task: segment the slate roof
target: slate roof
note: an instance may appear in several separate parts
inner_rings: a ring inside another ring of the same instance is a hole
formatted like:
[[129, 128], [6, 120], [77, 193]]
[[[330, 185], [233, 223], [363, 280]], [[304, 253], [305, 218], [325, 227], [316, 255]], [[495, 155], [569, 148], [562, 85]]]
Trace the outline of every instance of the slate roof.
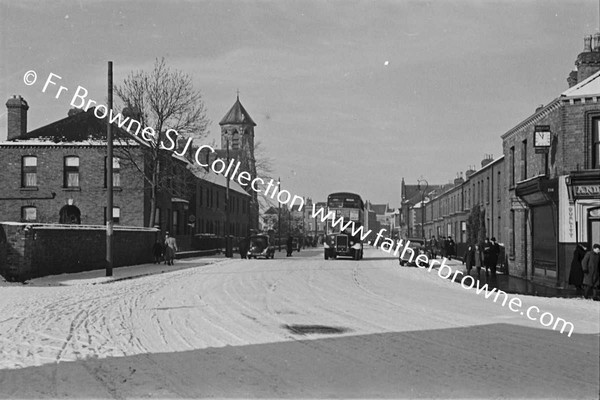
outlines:
[[562, 93], [560, 97], [585, 97], [596, 96], [600, 95], [600, 70], [583, 81], [575, 85]]
[[[28, 132], [13, 139], [15, 141], [42, 140], [57, 143], [84, 142], [87, 141], [106, 140], [106, 119], [99, 119], [94, 114], [94, 109], [90, 108], [87, 112], [80, 112], [36, 129]], [[140, 143], [144, 141], [113, 124], [113, 134], [115, 139], [119, 138], [124, 139], [133, 139]]]
[[389, 209], [389, 205], [387, 204], [371, 204], [371, 210], [375, 212], [378, 215], [384, 215]]
[[219, 123], [221, 126], [229, 124], [249, 124], [256, 127], [256, 123], [252, 119], [241, 103], [238, 96], [235, 103], [232, 107]]

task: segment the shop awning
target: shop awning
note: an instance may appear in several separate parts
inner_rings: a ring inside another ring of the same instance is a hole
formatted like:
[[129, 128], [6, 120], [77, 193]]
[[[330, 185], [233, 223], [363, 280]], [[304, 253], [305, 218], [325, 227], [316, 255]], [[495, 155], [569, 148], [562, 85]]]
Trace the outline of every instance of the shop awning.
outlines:
[[552, 179], [547, 178], [545, 175], [540, 175], [517, 183], [515, 190], [515, 194], [525, 202], [528, 206], [538, 206], [558, 201], [558, 181], [556, 178]]

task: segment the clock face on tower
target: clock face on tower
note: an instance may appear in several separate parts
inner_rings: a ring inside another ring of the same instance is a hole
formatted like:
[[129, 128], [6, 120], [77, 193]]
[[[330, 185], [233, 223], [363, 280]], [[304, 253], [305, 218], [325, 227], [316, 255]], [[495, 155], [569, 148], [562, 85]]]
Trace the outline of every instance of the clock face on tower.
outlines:
[[539, 132], [534, 132], [534, 146], [537, 147], [549, 147], [551, 144], [551, 132], [549, 131], [537, 131]]

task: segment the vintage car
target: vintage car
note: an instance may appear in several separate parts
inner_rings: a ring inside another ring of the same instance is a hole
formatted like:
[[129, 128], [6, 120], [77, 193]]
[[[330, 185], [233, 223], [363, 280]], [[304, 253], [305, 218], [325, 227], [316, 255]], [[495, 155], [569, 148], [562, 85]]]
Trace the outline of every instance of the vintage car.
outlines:
[[[414, 251], [414, 255], [411, 260], [411, 252], [409, 251], [404, 252], [404, 246], [401, 246], [399, 252], [399, 264], [402, 266], [408, 265], [409, 266], [416, 266], [416, 257], [422, 254], [427, 255], [426, 244], [424, 239], [420, 238], [409, 238], [404, 241], [409, 243], [408, 247]], [[403, 255], [403, 251], [404, 253], [404, 258]]]
[[268, 235], [255, 235], [250, 237], [249, 242], [249, 246], [247, 254], [248, 259], [253, 258], [263, 257], [267, 259], [269, 258], [274, 259], [275, 247], [270, 244], [270, 239]]

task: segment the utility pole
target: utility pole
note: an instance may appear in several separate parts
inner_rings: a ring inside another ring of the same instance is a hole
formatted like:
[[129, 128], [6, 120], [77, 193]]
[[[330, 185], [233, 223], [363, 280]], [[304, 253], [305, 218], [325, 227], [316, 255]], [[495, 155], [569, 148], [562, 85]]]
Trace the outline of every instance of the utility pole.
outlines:
[[[226, 180], [226, 187], [225, 210], [225, 226], [226, 224], [225, 231], [226, 236], [225, 241], [225, 256], [229, 258], [233, 258], [233, 252], [230, 234], [230, 181], [228, 177]], [[227, 151], [226, 149], [227, 159], [227, 165], [229, 165], [230, 158], [229, 149], [229, 137], [226, 140]]]
[[[106, 276], [109, 277], [113, 275], [113, 149], [112, 126], [110, 122], [110, 118], [107, 118], [107, 157], [106, 161], [107, 167], [107, 178], [106, 176], [107, 187], [106, 234]], [[111, 111], [113, 107], [113, 66], [112, 61], [108, 61], [108, 110]]]
[[[278, 243], [278, 250], [280, 253], [281, 249], [281, 202], [278, 201], [278, 234], [279, 238]], [[278, 179], [278, 192], [280, 192], [280, 176]]]
[[425, 188], [421, 191], [422, 196], [421, 207], [421, 229], [422, 237], [424, 240], [425, 236], [424, 224], [425, 222], [425, 205], [424, 200], [426, 191], [427, 191], [428, 186], [428, 182], [424, 179], [418, 179], [417, 181], [419, 190], [421, 187], [421, 182], [425, 182]]

